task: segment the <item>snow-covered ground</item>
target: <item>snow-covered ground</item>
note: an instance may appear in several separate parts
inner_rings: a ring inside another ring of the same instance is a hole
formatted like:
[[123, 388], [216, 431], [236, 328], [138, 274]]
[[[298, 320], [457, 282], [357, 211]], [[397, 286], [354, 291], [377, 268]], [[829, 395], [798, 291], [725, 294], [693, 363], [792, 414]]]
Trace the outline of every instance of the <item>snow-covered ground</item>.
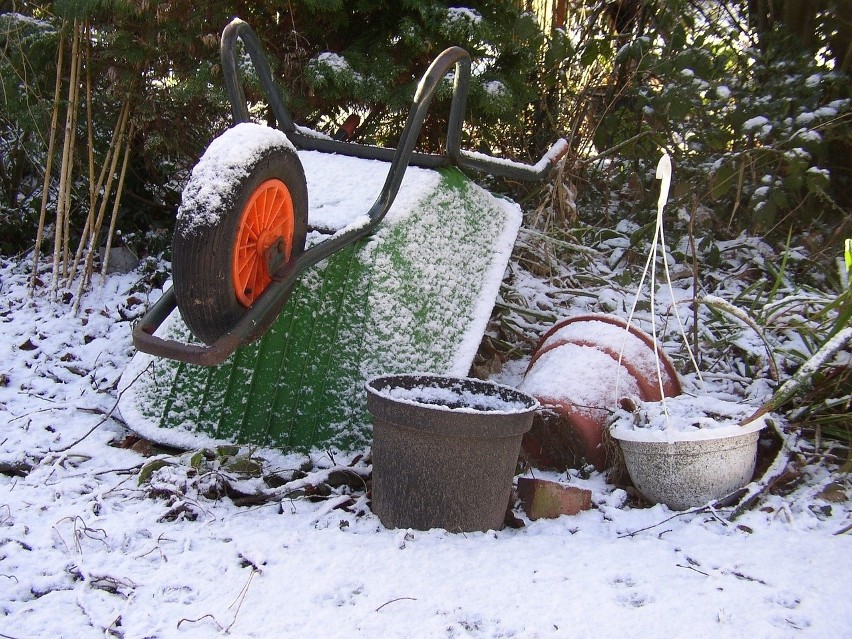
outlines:
[[[50, 301], [44, 286], [32, 300], [27, 293], [27, 263], [0, 261], [0, 637], [19, 639], [107, 637], [139, 638], [196, 637], [595, 637], [849, 637], [852, 626], [850, 508], [841, 484], [804, 448], [796, 471], [801, 479], [788, 495], [764, 494], [758, 506], [730, 523], [724, 510], [675, 513], [663, 506], [640, 509], [596, 472], [588, 478], [542, 473], [535, 474], [593, 490], [593, 508], [573, 517], [531, 521], [519, 512], [526, 526], [497, 532], [460, 534], [385, 529], [371, 511], [363, 490], [342, 486], [313, 501], [302, 491], [255, 506], [238, 506], [213, 485], [224, 479], [250, 493], [262, 480], [239, 479], [210, 460], [205, 484], [189, 455], [142, 456], [144, 441], [134, 446], [116, 412], [117, 382], [132, 355], [131, 322], [159, 292], [148, 292], [141, 272], [114, 276], [86, 296], [76, 317], [70, 303]], [[259, 451], [265, 473], [292, 479], [292, 469], [303, 468], [305, 486], [328, 478], [331, 467], [352, 462], [318, 453], [310, 461]], [[170, 462], [139, 485], [142, 467], [161, 457]], [[517, 365], [504, 372], [500, 381], [511, 381]], [[366, 473], [363, 461], [354, 470]]]

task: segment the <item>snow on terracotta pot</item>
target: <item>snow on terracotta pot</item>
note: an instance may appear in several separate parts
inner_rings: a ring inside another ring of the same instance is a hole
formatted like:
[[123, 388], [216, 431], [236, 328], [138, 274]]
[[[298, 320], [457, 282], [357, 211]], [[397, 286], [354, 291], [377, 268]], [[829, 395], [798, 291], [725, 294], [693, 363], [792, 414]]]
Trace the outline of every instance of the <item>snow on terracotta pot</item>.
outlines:
[[373, 418], [373, 465], [372, 508], [386, 527], [425, 529], [440, 527], [452, 532], [482, 531], [502, 528], [516, 469], [522, 434], [528, 430], [538, 403], [534, 398], [513, 388], [475, 379], [421, 374], [401, 374], [375, 378], [367, 383], [367, 407]]
[[650, 336], [616, 316], [600, 314], [575, 316], [558, 322], [541, 338], [519, 389], [536, 397], [549, 412], [539, 416], [523, 440], [523, 450], [528, 461], [539, 468], [562, 470], [584, 458], [600, 471], [607, 466], [606, 452], [603, 446], [603, 428], [621, 398], [627, 396], [646, 401], [679, 394], [681, 387], [674, 366], [663, 352], [655, 348]]
[[751, 482], [756, 463], [759, 432], [766, 424], [765, 419], [758, 419], [744, 425], [739, 424], [753, 409], [748, 406], [707, 395], [696, 396], [683, 395], [660, 402], [641, 403], [633, 412], [620, 411], [612, 425], [611, 434], [620, 444], [629, 475], [637, 489], [651, 502], [665, 504], [675, 510], [684, 510], [726, 497]]
[[[541, 353], [561, 342], [571, 342], [594, 347], [621, 359], [623, 365], [628, 368], [642, 389], [646, 399], [650, 401], [660, 400], [662, 396], [671, 397], [681, 394], [681, 386], [675, 369], [669, 357], [660, 348], [655, 348], [653, 338], [642, 330], [617, 316], [606, 314], [574, 316], [557, 322], [540, 339], [531, 361], [530, 368]], [[660, 375], [658, 376], [658, 358]], [[662, 395], [659, 389], [662, 385]]]

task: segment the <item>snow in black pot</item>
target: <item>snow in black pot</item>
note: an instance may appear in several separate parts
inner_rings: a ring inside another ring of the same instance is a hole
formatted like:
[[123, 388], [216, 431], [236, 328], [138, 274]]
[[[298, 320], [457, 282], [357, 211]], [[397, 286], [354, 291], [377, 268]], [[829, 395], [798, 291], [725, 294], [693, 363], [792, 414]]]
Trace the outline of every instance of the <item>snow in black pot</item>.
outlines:
[[533, 397], [509, 387], [475, 379], [419, 374], [380, 376], [367, 382], [368, 408], [373, 417], [373, 473], [372, 508], [387, 528], [443, 529], [453, 532], [482, 531], [502, 528], [518, 457], [522, 435], [530, 428], [538, 402]]

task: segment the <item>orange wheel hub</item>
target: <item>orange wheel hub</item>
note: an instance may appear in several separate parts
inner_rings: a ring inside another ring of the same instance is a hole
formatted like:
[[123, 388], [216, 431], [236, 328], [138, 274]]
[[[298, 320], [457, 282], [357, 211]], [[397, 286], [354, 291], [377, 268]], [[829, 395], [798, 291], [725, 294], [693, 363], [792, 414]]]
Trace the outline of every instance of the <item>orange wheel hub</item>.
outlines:
[[[252, 194], [242, 213], [237, 229], [233, 255], [232, 270], [234, 290], [237, 298], [243, 306], [248, 307], [254, 302], [271, 282], [268, 264], [276, 261], [285, 262], [290, 258], [294, 229], [294, 210], [289, 190], [283, 182], [277, 179], [271, 179], [261, 183]], [[272, 261], [271, 256], [279, 258]]]

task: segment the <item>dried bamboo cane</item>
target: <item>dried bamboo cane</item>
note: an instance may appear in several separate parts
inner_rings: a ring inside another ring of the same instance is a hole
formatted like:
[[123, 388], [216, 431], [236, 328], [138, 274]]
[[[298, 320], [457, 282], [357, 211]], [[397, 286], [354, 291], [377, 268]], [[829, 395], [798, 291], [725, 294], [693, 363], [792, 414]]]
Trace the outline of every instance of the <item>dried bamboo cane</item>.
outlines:
[[98, 197], [111, 157], [118, 136], [121, 114], [114, 128], [111, 139], [97, 182], [95, 180], [92, 97], [91, 92], [90, 48], [90, 26], [87, 22], [86, 29], [86, 92], [89, 182], [89, 209], [73, 262], [66, 279], [66, 286], [70, 286], [77, 274], [84, 250], [88, 243], [88, 237], [94, 225], [95, 212], [97, 208]]
[[65, 212], [64, 219], [62, 255], [62, 278], [67, 278], [70, 265], [70, 253], [71, 205], [72, 198], [74, 162], [76, 150], [77, 125], [80, 101], [80, 78], [82, 70], [83, 53], [81, 49], [83, 30], [80, 24], [76, 23], [78, 43], [77, 54], [73, 60], [75, 66], [73, 90], [74, 88], [72, 119], [70, 153], [68, 171], [68, 178], [66, 182]]
[[106, 240], [105, 254], [101, 270], [102, 280], [105, 281], [117, 218], [122, 197], [126, 172], [129, 161], [131, 146], [130, 141], [133, 135], [134, 127], [131, 122], [129, 130], [127, 143], [125, 145], [125, 152], [114, 201], [109, 228]]
[[128, 97], [123, 106], [117, 127], [120, 132], [112, 156], [104, 190], [104, 194], [101, 199], [97, 217], [88, 236], [88, 243], [86, 259], [86, 265], [79, 289], [75, 306], [79, 305], [79, 299], [91, 277], [93, 270], [94, 255], [97, 248], [98, 239], [105, 215], [110, 192], [122, 146], [125, 140], [125, 131], [129, 118], [130, 101]]
[[85, 72], [87, 131], [87, 147], [89, 182], [89, 206], [84, 227], [75, 256], [74, 261], [67, 280], [68, 284], [75, 278], [87, 236], [94, 222], [94, 214], [97, 198], [95, 175], [93, 120], [91, 80], [91, 27], [87, 21], [85, 30], [86, 38], [86, 67]]
[[[89, 242], [89, 236], [94, 225], [95, 219], [95, 212], [98, 208], [98, 198], [106, 178], [107, 173], [110, 168], [115, 166], [112, 160], [123, 124], [125, 116], [125, 109], [129, 109], [129, 101], [125, 101], [119, 113], [106, 154], [104, 158], [99, 176], [94, 188], [95, 198], [90, 210], [91, 214], [87, 219], [75, 256], [75, 260], [70, 274], [69, 283], [76, 275], [84, 251]], [[108, 197], [108, 188], [106, 192], [103, 197]]]
[[94, 152], [92, 96], [91, 69], [91, 25], [87, 22], [85, 26], [85, 44], [86, 48], [85, 53], [86, 64], [85, 67], [86, 73], [85, 77], [86, 97], [87, 131], [89, 175], [89, 214], [86, 219], [91, 221], [96, 197], [94, 178]]
[[30, 297], [34, 294], [38, 273], [38, 267], [43, 239], [47, 205], [49, 197], [49, 190], [52, 172], [53, 156], [56, 138], [62, 80], [62, 72], [64, 64], [64, 32], [61, 32], [58, 48], [55, 86], [52, 111], [42, 195], [36, 241], [33, 256], [32, 274], [30, 284]]
[[76, 20], [73, 26], [72, 46], [69, 77], [68, 102], [66, 109], [66, 114], [62, 158], [60, 170], [59, 196], [57, 203], [56, 221], [54, 239], [52, 284], [51, 289], [54, 293], [58, 290], [60, 274], [60, 261], [63, 242], [63, 231], [65, 227], [66, 202], [68, 193], [67, 184], [70, 179], [70, 165], [72, 137], [74, 104], [73, 98], [76, 79], [76, 66], [75, 61], [78, 55], [79, 43], [79, 37]]

